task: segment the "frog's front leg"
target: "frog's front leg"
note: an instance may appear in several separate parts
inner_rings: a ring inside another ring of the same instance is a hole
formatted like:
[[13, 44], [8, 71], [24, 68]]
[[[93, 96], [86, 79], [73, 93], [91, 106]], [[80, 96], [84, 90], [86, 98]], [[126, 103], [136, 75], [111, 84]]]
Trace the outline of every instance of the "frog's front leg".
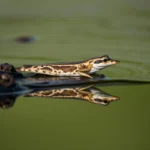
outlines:
[[89, 77], [87, 78], [92, 78], [92, 76], [90, 76], [90, 75], [83, 72], [78, 71], [78, 74], [82, 76]]

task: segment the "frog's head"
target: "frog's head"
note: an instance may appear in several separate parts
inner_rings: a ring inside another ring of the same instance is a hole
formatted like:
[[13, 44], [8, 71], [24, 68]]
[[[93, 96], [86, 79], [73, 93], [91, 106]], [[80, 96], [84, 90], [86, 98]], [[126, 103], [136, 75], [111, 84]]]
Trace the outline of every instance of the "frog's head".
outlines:
[[92, 88], [91, 91], [91, 92], [93, 96], [92, 96], [90, 101], [94, 103], [99, 104], [106, 106], [111, 102], [118, 100], [119, 100], [119, 97], [111, 95], [101, 90], [96, 88]]
[[115, 96], [111, 96], [107, 97], [99, 97], [93, 98], [93, 102], [97, 104], [101, 104], [102, 105], [107, 106], [110, 102], [118, 100], [119, 98]]
[[118, 60], [114, 60], [109, 57], [108, 55], [104, 55], [104, 56], [93, 58], [89, 60], [89, 62], [93, 67], [95, 70], [99, 70], [112, 65], [118, 64], [120, 62]]

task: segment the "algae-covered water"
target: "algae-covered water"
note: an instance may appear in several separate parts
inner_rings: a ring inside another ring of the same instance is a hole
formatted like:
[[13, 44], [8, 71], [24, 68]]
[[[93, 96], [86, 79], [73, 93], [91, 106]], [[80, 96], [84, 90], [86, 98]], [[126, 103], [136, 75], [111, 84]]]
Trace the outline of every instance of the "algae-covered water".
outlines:
[[[150, 81], [150, 8], [149, 1], [129, 1], [117, 0], [111, 1], [107, 0], [103, 1], [95, 0], [80, 1], [78, 0], [74, 1], [65, 0], [49, 1], [47, 0], [39, 1], [32, 0], [28, 1], [10, 0], [6, 1], [2, 0], [0, 3], [0, 63], [7, 62], [16, 66], [20, 66], [24, 64], [37, 64], [53, 62], [73, 61], [82, 60], [106, 54], [115, 59], [120, 60], [120, 64], [103, 70], [102, 73], [111, 78], [120, 79], [128, 79]], [[19, 97], [12, 108], [0, 110], [0, 144], [2, 150], [7, 150], [11, 149], [18, 150], [37, 149], [35, 150], [52, 149], [56, 150], [59, 149], [64, 150], [68, 149], [95, 150], [101, 149], [122, 150], [133, 150], [150, 149], [149, 138], [150, 140], [150, 121], [149, 117], [150, 93], [150, 85], [146, 85], [118, 86], [98, 86], [98, 88], [110, 94], [120, 97], [121, 99], [106, 106], [98, 105], [83, 101], [79, 101], [68, 99], [60, 99], [33, 97]], [[15, 38], [28, 35], [34, 36], [36, 40], [30, 43], [20, 43], [15, 41]]]

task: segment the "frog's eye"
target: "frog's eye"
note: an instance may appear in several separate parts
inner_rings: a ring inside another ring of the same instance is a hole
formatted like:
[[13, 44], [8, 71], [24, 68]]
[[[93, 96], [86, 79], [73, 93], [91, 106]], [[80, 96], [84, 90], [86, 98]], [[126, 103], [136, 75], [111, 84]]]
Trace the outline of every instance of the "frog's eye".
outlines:
[[107, 59], [102, 60], [105, 62], [106, 62], [109, 60]]
[[97, 60], [93, 63], [98, 64], [102, 62], [102, 60]]
[[108, 105], [110, 103], [106, 100], [102, 101], [104, 102], [104, 105]]

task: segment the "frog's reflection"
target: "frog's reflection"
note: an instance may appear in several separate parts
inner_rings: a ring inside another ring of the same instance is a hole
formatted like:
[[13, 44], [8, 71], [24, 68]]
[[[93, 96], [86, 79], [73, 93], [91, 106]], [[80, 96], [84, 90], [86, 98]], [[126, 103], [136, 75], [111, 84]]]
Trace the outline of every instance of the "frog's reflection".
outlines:
[[6, 95], [0, 98], [0, 107], [3, 108], [9, 108], [13, 106], [15, 101], [18, 96], [23, 95], [26, 97], [44, 97], [51, 98], [68, 99], [74, 99], [85, 100], [89, 102], [95, 103], [96, 104], [100, 104], [105, 106], [109, 104], [110, 102], [118, 100], [119, 98], [115, 96], [113, 96], [93, 86], [89, 86], [87, 87], [72, 87], [52, 88], [48, 89], [48, 88], [40, 90], [37, 89], [33, 91], [35, 92], [30, 92], [26, 94], [23, 94], [23, 91], [22, 94], [18, 95], [17, 96], [12, 94], [13, 95]]
[[85, 100], [94, 103], [103, 105], [107, 105], [111, 102], [119, 99], [118, 97], [114, 96], [111, 95], [93, 86], [89, 86], [87, 87], [81, 87], [67, 88], [69, 87], [62, 88], [48, 89], [35, 92], [28, 94], [25, 96], [36, 97], [40, 97], [57, 98], [63, 98], [68, 99], [66, 98], [72, 99], [76, 99]]

